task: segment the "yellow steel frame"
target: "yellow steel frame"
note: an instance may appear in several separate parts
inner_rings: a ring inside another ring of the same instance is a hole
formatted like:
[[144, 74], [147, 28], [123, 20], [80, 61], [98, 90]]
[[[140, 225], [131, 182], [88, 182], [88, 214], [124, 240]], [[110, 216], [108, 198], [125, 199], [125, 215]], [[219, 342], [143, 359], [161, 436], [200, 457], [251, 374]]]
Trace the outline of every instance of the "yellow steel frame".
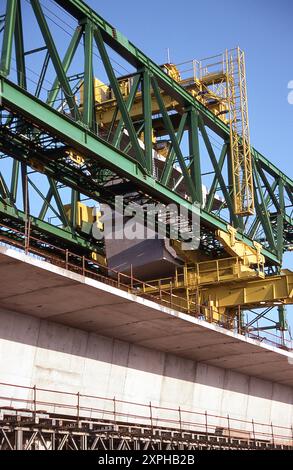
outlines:
[[284, 270], [280, 275], [267, 277], [263, 279], [245, 281], [235, 286], [231, 284], [225, 288], [219, 285], [213, 285], [201, 290], [200, 295], [201, 303], [212, 303], [218, 310], [225, 311], [228, 309], [234, 309], [238, 306], [249, 308], [259, 308], [265, 306], [284, 305], [293, 304], [293, 273], [288, 270]]
[[293, 273], [285, 269], [280, 275], [265, 277], [263, 272], [244, 267], [239, 258], [227, 258], [199, 263], [192, 267], [185, 266], [181, 272], [177, 271], [175, 277], [156, 280], [147, 282], [144, 293], [148, 293], [161, 299], [170, 295], [176, 297], [176, 303], [191, 314], [203, 314], [208, 321], [231, 323], [231, 327], [237, 312], [243, 308], [259, 308], [271, 306], [293, 304]]
[[227, 93], [229, 110], [229, 114], [232, 174], [234, 199], [234, 210], [235, 214], [242, 216], [254, 214], [254, 197], [253, 184], [252, 161], [250, 146], [247, 95], [246, 84], [245, 59], [244, 54], [239, 47], [230, 51], [226, 51], [226, 59]]

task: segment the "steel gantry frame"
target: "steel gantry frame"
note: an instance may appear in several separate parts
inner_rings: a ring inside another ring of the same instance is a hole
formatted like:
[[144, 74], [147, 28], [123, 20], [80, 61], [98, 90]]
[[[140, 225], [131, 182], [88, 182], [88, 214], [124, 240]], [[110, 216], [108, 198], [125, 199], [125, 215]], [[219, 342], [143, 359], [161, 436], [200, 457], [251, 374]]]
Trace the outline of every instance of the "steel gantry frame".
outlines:
[[[291, 215], [293, 181], [252, 147], [255, 216], [241, 217], [235, 214], [233, 203], [233, 176], [231, 168], [230, 130], [228, 126], [94, 11], [81, 0], [51, 0], [50, 4], [61, 8], [71, 16], [76, 25], [63, 59], [59, 55], [60, 36], [55, 40], [50, 29], [45, 6], [38, 0], [30, 0], [31, 13], [38, 26], [43, 43], [34, 49], [25, 50], [27, 39], [25, 19], [22, 14], [23, 1], [19, 0], [6, 1], [6, 9], [3, 13], [1, 60], [0, 64], [1, 130], [1, 150], [3, 162], [9, 157], [13, 161], [10, 182], [5, 166], [0, 176], [0, 218], [15, 228], [28, 221], [39, 238], [58, 240], [63, 246], [74, 245], [76, 250], [102, 252], [102, 247], [95, 242], [90, 232], [78, 229], [75, 222], [76, 202], [84, 196], [94, 201], [113, 203], [116, 191], [111, 190], [111, 183], [116, 180], [122, 194], [137, 193], [137, 199], [168, 204], [172, 202], [200, 215], [203, 234], [213, 238], [217, 230], [228, 232], [231, 225], [236, 228], [236, 238], [253, 247], [255, 239], [261, 243], [267, 266], [280, 268], [283, 253], [292, 242], [292, 219]], [[113, 121], [109, 129], [102, 128], [96, 120], [94, 93], [94, 68], [96, 60], [96, 49], [117, 104], [118, 125]], [[170, 151], [160, 175], [155, 177], [152, 139], [155, 127], [170, 143]], [[127, 63], [132, 70], [132, 87], [128, 98], [124, 98], [111, 53]], [[30, 71], [26, 58], [41, 51], [46, 53], [38, 75], [38, 82], [34, 91], [29, 84]], [[78, 106], [79, 87], [68, 75], [76, 57], [80, 58], [82, 52], [84, 61], [74, 73], [83, 81], [83, 106]], [[202, 162], [207, 155], [213, 174], [207, 198], [203, 193]], [[131, 118], [131, 111], [138, 89], [143, 93], [143, 121], [138, 122]], [[175, 190], [171, 172], [176, 164], [184, 181], [185, 193]], [[54, 81], [46, 99], [42, 93], [50, 64], [55, 73]], [[71, 189], [70, 204], [70, 217], [64, 209], [62, 190], [64, 186]], [[42, 202], [36, 215], [32, 214], [31, 191], [38, 194]], [[212, 206], [216, 192], [223, 197], [222, 212]], [[174, 103], [174, 111], [168, 112], [161, 95], [168, 95]], [[60, 226], [44, 221], [49, 210], [57, 217]], [[151, 95], [154, 95], [161, 112], [153, 116], [151, 107]], [[36, 175], [47, 179], [47, 192], [33, 179]], [[211, 132], [222, 140], [221, 153], [215, 148]], [[70, 149], [82, 157], [80, 163], [69, 157]], [[183, 146], [184, 134], [188, 139], [188, 148]], [[140, 136], [143, 131], [143, 147]], [[19, 203], [19, 191], [23, 196]]]
[[192, 411], [180, 406], [176, 408], [164, 407], [151, 403], [128, 402], [115, 397], [111, 398], [95, 396], [43, 388], [35, 386], [30, 387], [1, 383], [0, 440], [0, 450], [139, 450], [151, 450], [234, 449], [245, 449], [249, 450], [272, 449], [292, 450], [293, 446], [292, 428], [272, 423], [259, 422], [252, 419], [240, 419], [232, 415], [219, 415], [205, 411]]

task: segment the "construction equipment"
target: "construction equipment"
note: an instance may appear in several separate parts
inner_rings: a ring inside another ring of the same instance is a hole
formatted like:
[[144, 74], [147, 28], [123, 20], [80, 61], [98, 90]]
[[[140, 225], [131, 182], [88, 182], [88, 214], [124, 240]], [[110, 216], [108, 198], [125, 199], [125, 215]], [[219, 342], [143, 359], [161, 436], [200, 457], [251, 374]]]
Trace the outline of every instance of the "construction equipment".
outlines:
[[[63, 58], [58, 55], [65, 43], [64, 29], [59, 23], [61, 34], [54, 39], [49, 26], [50, 13], [36, 0], [26, 6], [26, 19], [22, 15], [22, 0], [10, 0], [1, 3], [3, 18], [1, 29], [0, 93], [1, 97], [0, 118], [1, 171], [0, 176], [0, 219], [2, 236], [12, 244], [33, 243], [35, 252], [48, 252], [58, 258], [58, 249], [75, 253], [79, 260], [90, 257], [94, 271], [105, 270], [106, 242], [93, 237], [92, 224], [97, 222], [91, 207], [106, 203], [115, 211], [115, 197], [123, 197], [122, 209], [134, 203], [143, 207], [161, 205], [165, 208], [171, 204], [186, 211], [186, 215], [179, 220], [186, 230], [191, 228], [194, 214], [200, 221], [199, 250], [183, 250], [182, 234], [165, 244], [161, 241], [158, 259], [151, 259], [142, 242], [138, 258], [132, 246], [118, 248], [115, 263], [119, 263], [119, 250], [125, 260], [122, 271], [132, 275], [130, 283], [134, 285], [138, 269], [137, 260], [145, 259], [153, 264], [155, 275], [170, 297], [176, 295], [192, 315], [199, 311], [208, 319], [218, 321], [225, 317], [230, 328], [241, 309], [291, 303], [291, 274], [282, 271], [282, 253], [292, 248], [292, 180], [250, 145], [244, 55], [238, 48], [204, 60], [176, 65], [170, 63], [158, 66], [83, 2], [76, 0], [53, 0], [51, 6], [55, 11], [55, 20], [63, 17], [60, 7], [71, 17], [74, 28]], [[29, 15], [34, 21], [36, 50], [31, 48], [24, 23]], [[143, 279], [151, 282], [151, 274], [142, 262], [139, 268]], [[33, 76], [25, 58], [39, 54], [39, 60], [33, 61]], [[154, 282], [147, 286], [154, 294], [162, 292]], [[266, 294], [262, 297], [257, 294], [259, 289]], [[163, 265], [167, 272], [159, 272]]]

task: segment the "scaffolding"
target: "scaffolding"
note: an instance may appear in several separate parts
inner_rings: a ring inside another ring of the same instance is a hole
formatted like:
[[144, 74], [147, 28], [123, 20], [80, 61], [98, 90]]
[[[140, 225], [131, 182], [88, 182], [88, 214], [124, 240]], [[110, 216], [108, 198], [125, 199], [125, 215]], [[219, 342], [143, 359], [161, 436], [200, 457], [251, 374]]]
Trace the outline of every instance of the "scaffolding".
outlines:
[[293, 450], [293, 437], [292, 428], [273, 423], [256, 421], [252, 419], [243, 419], [234, 414], [225, 416], [199, 409], [191, 410], [182, 406], [174, 407], [164, 407], [152, 402], [147, 403], [126, 401], [115, 397], [98, 396], [33, 386], [23, 386], [7, 383], [0, 383], [0, 450], [44, 450], [48, 451], [71, 450], [142, 450], [146, 451], [211, 449], [220, 450], [267, 450], [272, 449]]
[[236, 214], [241, 216], [252, 215], [254, 211], [253, 176], [252, 171], [252, 161], [250, 145], [247, 97], [246, 82], [245, 63], [244, 52], [238, 48], [226, 52], [227, 91], [229, 110], [230, 140], [234, 200], [234, 209]]

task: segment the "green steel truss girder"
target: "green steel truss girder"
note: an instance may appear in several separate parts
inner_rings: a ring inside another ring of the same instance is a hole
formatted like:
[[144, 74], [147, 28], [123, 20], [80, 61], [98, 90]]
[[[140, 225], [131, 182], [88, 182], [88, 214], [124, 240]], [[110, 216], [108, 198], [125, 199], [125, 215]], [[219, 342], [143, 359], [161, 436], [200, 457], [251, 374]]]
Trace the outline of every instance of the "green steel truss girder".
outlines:
[[[100, 28], [103, 37], [106, 43], [110, 45], [116, 52], [121, 54], [125, 59], [138, 68], [143, 68], [156, 76], [161, 84], [166, 86], [170, 94], [175, 94], [178, 99], [185, 105], [191, 106], [201, 112], [205, 122], [213, 130], [225, 139], [229, 138], [229, 128], [222, 120], [217, 117], [203, 105], [195, 99], [178, 83], [170, 77], [154, 62], [111, 25], [81, 0], [54, 0], [62, 7], [73, 15], [77, 20], [83, 22], [87, 19]], [[265, 169], [273, 176], [278, 175], [289, 187], [293, 189], [293, 185], [292, 180], [254, 148], [252, 146], [252, 153], [254, 158], [260, 161]], [[64, 58], [64, 70], [68, 69], [67, 61]]]
[[[98, 162], [105, 167], [113, 170], [126, 177], [157, 200], [168, 204], [172, 202], [183, 206], [190, 211], [200, 215], [202, 223], [213, 229], [220, 229], [227, 232], [229, 227], [228, 223], [217, 217], [213, 214], [195, 205], [161, 184], [151, 176], [147, 175], [138, 162], [87, 130], [80, 124], [75, 122], [58, 112], [9, 81], [3, 77], [0, 80], [0, 95], [4, 107], [10, 110], [14, 111], [28, 119], [31, 122], [58, 137], [86, 157]], [[278, 264], [279, 260], [276, 254], [264, 247], [262, 252], [269, 261], [274, 264]], [[237, 239], [246, 242], [249, 246], [253, 246], [253, 241], [239, 230], [236, 235]], [[93, 199], [97, 199], [98, 195], [92, 194]], [[87, 188], [85, 188], [85, 194], [87, 194]], [[72, 186], [69, 180], [68, 185]]]
[[[93, 39], [97, 44], [118, 105], [116, 111], [121, 113], [121, 119], [116, 129], [113, 141], [116, 150], [109, 146], [115, 152], [115, 157], [109, 158], [109, 153], [104, 156], [100, 147], [96, 154], [97, 167], [101, 164], [136, 183], [138, 188], [147, 190], [159, 200], [163, 200], [167, 203], [176, 200], [178, 204], [192, 205], [167, 187], [172, 169], [171, 163], [177, 158], [183, 171], [184, 182], [189, 188], [189, 194], [194, 201], [202, 202], [202, 194], [198, 137], [199, 126], [215, 171], [215, 175], [205, 209], [200, 210], [203, 223], [214, 229], [228, 227], [226, 223], [212, 212], [212, 200], [218, 186], [224, 195], [229, 209], [230, 219], [238, 230], [238, 238], [250, 239], [241, 232], [247, 232], [244, 221], [234, 216], [228, 187], [221, 175], [225, 154], [222, 153], [218, 162], [205, 128], [207, 126], [223, 138], [225, 144], [229, 137], [229, 128], [160, 68], [82, 1], [66, 0], [54, 0], [78, 20], [79, 24], [73, 36], [62, 63], [58, 55], [58, 45], [54, 43], [39, 1], [33, 0], [31, 2], [57, 76], [47, 102], [53, 105], [61, 87], [63, 89], [74, 118], [83, 130], [87, 139], [94, 138], [101, 144], [106, 143], [88, 131], [94, 130], [93, 115], [94, 106], [92, 88], [93, 82], [92, 67]], [[281, 260], [281, 220], [292, 227], [292, 218], [285, 213], [286, 208], [283, 202], [272, 196], [273, 192], [264, 173], [265, 170], [273, 179], [278, 178], [282, 183], [282, 190], [278, 197], [286, 192], [291, 199], [293, 186], [291, 180], [253, 148], [252, 154], [256, 164], [254, 170], [261, 202], [257, 206], [255, 227], [261, 226], [269, 239], [270, 247], [268, 258], [273, 262]], [[151, 83], [155, 88], [167, 134], [172, 142], [169, 157], [163, 171], [161, 184], [153, 178], [152, 167], [151, 119], [150, 112], [151, 103], [150, 96]], [[20, 6], [21, 0], [14, 2], [7, 2], [7, 18], [4, 36], [6, 36], [2, 50], [0, 73], [7, 78], [11, 55], [13, 25], [15, 25], [16, 58], [19, 77], [18, 82], [21, 87], [26, 88], [26, 73], [24, 59]], [[79, 113], [71, 97], [72, 91], [68, 82], [67, 73], [81, 38], [84, 33], [84, 52], [85, 56], [84, 79], [84, 108], [82, 114], [83, 122], [79, 121]], [[135, 75], [135, 81], [128, 100], [123, 99], [105, 44], [109, 45], [112, 49], [138, 69]], [[130, 113], [139, 81], [142, 85], [144, 122], [138, 129], [134, 127]], [[181, 104], [181, 114], [178, 126], [173, 126], [173, 116], [167, 114], [160, 96], [160, 89]], [[52, 130], [65, 137], [64, 139], [83, 154], [82, 145], [78, 145], [78, 139], [71, 139], [62, 132], [67, 118], [61, 116], [60, 128], [53, 126]], [[183, 131], [189, 129], [189, 166], [185, 164], [180, 147]], [[273, 202], [278, 213], [277, 222], [277, 233], [273, 233], [268, 207]], [[124, 128], [128, 131], [130, 142], [122, 153], [119, 149], [121, 133]], [[145, 136], [145, 152], [139, 146], [137, 136], [143, 129]], [[51, 125], [49, 114], [42, 122], [47, 130]], [[27, 111], [22, 109], [22, 100], [20, 105], [17, 109], [20, 114]], [[125, 155], [130, 149], [135, 159]], [[58, 175], [50, 172], [49, 176], [58, 179]], [[262, 193], [262, 183], [269, 194]], [[32, 112], [29, 119], [35, 122]], [[70, 174], [68, 180], [70, 186]]]

